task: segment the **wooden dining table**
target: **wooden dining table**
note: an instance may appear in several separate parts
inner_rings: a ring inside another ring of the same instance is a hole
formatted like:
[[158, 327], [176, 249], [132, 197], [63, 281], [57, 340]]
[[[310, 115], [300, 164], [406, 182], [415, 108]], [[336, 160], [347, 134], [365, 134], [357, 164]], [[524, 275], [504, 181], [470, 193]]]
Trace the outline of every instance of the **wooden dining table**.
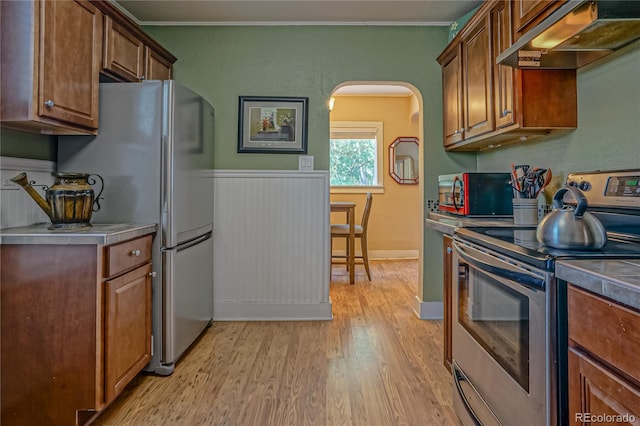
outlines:
[[348, 266], [350, 284], [355, 284], [355, 211], [356, 203], [345, 201], [336, 201], [330, 203], [330, 212], [345, 212], [347, 217], [347, 222], [349, 226], [349, 236], [347, 244], [347, 252], [348, 254], [346, 262]]

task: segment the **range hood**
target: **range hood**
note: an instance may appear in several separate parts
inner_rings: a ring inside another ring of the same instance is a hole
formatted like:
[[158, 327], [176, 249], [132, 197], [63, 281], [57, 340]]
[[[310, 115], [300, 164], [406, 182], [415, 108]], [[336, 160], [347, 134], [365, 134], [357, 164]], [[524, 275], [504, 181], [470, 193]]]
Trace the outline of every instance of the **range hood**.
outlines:
[[497, 57], [496, 62], [500, 64], [518, 68], [533, 69], [573, 69], [581, 67], [635, 40], [640, 38], [640, 0], [624, 1], [602, 0], [569, 0], [538, 25], [526, 33], [510, 47]]

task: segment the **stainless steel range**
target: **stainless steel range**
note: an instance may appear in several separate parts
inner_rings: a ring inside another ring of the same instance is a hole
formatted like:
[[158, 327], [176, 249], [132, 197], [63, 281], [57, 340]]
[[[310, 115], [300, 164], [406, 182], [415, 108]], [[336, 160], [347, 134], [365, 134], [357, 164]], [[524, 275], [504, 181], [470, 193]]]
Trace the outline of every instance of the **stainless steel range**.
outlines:
[[570, 173], [567, 184], [581, 189], [587, 198], [590, 210], [603, 224], [607, 232], [607, 244], [599, 250], [560, 250], [547, 248], [536, 241], [536, 228], [460, 228], [454, 232], [453, 273], [459, 278], [453, 290], [453, 324], [452, 337], [454, 392], [454, 404], [457, 415], [465, 425], [553, 425], [566, 423], [566, 343], [563, 339], [566, 322], [565, 285], [554, 278], [555, 262], [559, 259], [590, 258], [640, 258], [640, 170]]

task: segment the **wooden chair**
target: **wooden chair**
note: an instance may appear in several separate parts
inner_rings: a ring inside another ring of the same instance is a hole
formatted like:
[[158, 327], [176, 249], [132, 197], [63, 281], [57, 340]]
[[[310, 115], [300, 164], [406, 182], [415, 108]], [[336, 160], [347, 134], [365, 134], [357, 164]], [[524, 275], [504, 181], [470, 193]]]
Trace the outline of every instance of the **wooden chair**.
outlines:
[[[355, 224], [355, 238], [361, 240], [361, 256], [355, 256], [355, 260], [361, 260], [360, 264], [364, 265], [369, 282], [371, 280], [370, 269], [369, 269], [367, 245], [367, 236], [368, 220], [370, 215], [372, 203], [372, 194], [367, 192], [366, 201], [360, 225]], [[334, 256], [332, 253], [332, 264], [348, 264], [349, 248], [348, 240], [349, 238], [349, 224], [331, 224], [331, 241], [333, 244], [333, 238], [344, 238], [347, 243], [346, 246], [346, 255], [342, 256]], [[334, 262], [334, 259], [345, 259], [345, 262]]]

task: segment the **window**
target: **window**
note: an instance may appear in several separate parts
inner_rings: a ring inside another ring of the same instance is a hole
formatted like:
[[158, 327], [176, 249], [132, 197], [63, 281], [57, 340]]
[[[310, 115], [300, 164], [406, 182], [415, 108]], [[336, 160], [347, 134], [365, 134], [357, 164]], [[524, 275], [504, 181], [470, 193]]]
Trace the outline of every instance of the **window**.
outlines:
[[382, 147], [383, 135], [383, 122], [331, 122], [330, 137], [330, 183], [332, 192], [372, 192], [372, 188], [380, 189], [374, 192], [382, 192], [383, 177], [382, 166], [383, 151]]

